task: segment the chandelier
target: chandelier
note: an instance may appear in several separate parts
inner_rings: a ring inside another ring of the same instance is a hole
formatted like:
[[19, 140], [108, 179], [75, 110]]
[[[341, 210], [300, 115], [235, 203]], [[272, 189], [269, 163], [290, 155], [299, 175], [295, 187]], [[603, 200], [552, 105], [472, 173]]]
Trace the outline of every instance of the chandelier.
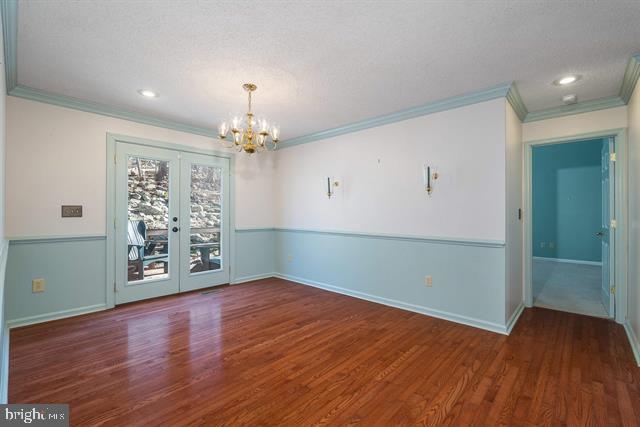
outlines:
[[218, 127], [218, 134], [220, 139], [225, 140], [230, 130], [233, 141], [231, 144], [226, 144], [226, 148], [237, 147], [239, 152], [244, 151], [250, 154], [264, 150], [275, 150], [279, 141], [280, 129], [277, 124], [269, 124], [265, 118], [260, 118], [256, 120], [251, 110], [252, 102], [252, 94], [258, 87], [252, 83], [246, 83], [242, 86], [248, 93], [248, 110], [245, 117], [239, 116], [233, 117], [231, 121], [231, 128], [226, 121], [221, 122]]

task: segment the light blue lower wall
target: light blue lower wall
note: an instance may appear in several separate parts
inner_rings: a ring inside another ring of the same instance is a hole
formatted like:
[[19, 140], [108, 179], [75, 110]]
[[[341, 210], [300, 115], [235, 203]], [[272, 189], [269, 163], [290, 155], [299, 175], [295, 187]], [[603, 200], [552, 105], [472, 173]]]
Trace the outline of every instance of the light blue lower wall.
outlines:
[[234, 273], [233, 283], [240, 283], [251, 280], [272, 276], [275, 271], [275, 233], [274, 229], [245, 229], [236, 231], [236, 263], [235, 261], [236, 268]]
[[[232, 282], [237, 283], [275, 275], [310, 285], [499, 332], [509, 331], [505, 316], [505, 247], [499, 242], [453, 241], [400, 237], [389, 237], [274, 229], [238, 230], [236, 234], [236, 268]], [[6, 314], [9, 326], [40, 322], [106, 308], [105, 263], [106, 238], [97, 236], [85, 238], [53, 238], [12, 241], [9, 248], [6, 282]], [[39, 276], [46, 279], [45, 293], [31, 293], [31, 281]], [[427, 274], [433, 277], [432, 288], [424, 285]]]
[[3, 239], [0, 243], [0, 331], [0, 403], [5, 404], [8, 400], [8, 380], [9, 358], [9, 331], [6, 322], [6, 309], [5, 286], [6, 269], [8, 254], [9, 242]]
[[[9, 246], [6, 279], [6, 308], [5, 315], [9, 326], [29, 324], [99, 310], [106, 308], [106, 238], [102, 236], [73, 237], [69, 236], [12, 240]], [[261, 229], [257, 230], [241, 230], [236, 233], [236, 267], [234, 283], [265, 277], [272, 277], [275, 266], [275, 233], [273, 229]], [[36, 278], [45, 278], [45, 293], [32, 293], [32, 280]]]
[[[285, 230], [277, 230], [276, 235], [276, 270], [280, 276], [339, 292], [500, 332], [506, 332], [505, 305], [505, 250], [503, 245], [474, 242], [447, 243], [424, 239], [382, 237], [336, 233]], [[424, 280], [428, 274], [433, 278], [433, 287], [427, 287]]]
[[[100, 236], [87, 237], [28, 239], [10, 242], [6, 280], [6, 314], [9, 325], [33, 323], [106, 308], [106, 295], [105, 238]], [[45, 278], [45, 292], [32, 294], [32, 280], [36, 278]]]

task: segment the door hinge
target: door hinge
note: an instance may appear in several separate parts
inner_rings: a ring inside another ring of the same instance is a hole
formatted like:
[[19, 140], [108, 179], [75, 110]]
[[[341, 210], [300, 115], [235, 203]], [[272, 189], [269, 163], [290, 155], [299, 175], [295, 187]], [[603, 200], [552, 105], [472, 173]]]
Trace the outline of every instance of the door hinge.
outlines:
[[117, 293], [117, 286], [115, 281], [114, 284], [114, 293]]
[[613, 284], [610, 288], [611, 294], [614, 295], [616, 294], [616, 286], [614, 285]]
[[117, 154], [114, 153], [114, 156], [113, 161], [114, 159], [114, 164], [117, 164]]
[[614, 153], [610, 153], [610, 161], [612, 162], [616, 162], [617, 160], [617, 153], [613, 152]]
[[115, 230], [116, 228], [116, 222], [117, 224], [116, 219], [114, 216], [113, 226]]
[[610, 223], [610, 227], [613, 229], [616, 229], [617, 227], [617, 221], [616, 219], [612, 219]]

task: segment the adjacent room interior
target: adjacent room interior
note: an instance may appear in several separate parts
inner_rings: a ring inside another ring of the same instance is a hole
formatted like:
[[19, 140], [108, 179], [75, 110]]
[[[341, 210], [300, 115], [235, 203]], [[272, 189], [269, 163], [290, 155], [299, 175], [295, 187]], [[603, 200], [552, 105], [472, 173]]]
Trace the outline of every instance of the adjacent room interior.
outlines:
[[533, 150], [532, 183], [533, 244], [533, 287], [534, 305], [576, 313], [601, 317], [614, 317], [614, 300], [611, 296], [611, 266], [614, 256], [610, 242], [611, 207], [614, 203], [615, 189], [615, 175], [609, 167], [611, 155], [614, 151], [613, 138], [598, 138], [592, 140], [535, 146]]
[[402, 425], [636, 425], [640, 419], [640, 30], [640, 2], [526, 1], [338, 1], [0, 0], [2, 45], [0, 87], [0, 406], [0, 425], [34, 415], [33, 426], [54, 420], [64, 425], [171, 426], [194, 425]]

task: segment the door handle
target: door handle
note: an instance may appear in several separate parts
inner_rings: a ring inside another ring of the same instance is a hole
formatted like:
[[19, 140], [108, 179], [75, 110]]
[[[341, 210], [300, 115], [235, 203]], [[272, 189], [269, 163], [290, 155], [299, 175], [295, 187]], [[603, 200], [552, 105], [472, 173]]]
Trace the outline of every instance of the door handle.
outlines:
[[172, 230], [174, 232], [178, 232], [179, 230], [179, 228], [177, 227], [173, 227]]
[[598, 231], [600, 232], [596, 232], [595, 235], [599, 237], [603, 237], [604, 236], [604, 232], [602, 231]]

